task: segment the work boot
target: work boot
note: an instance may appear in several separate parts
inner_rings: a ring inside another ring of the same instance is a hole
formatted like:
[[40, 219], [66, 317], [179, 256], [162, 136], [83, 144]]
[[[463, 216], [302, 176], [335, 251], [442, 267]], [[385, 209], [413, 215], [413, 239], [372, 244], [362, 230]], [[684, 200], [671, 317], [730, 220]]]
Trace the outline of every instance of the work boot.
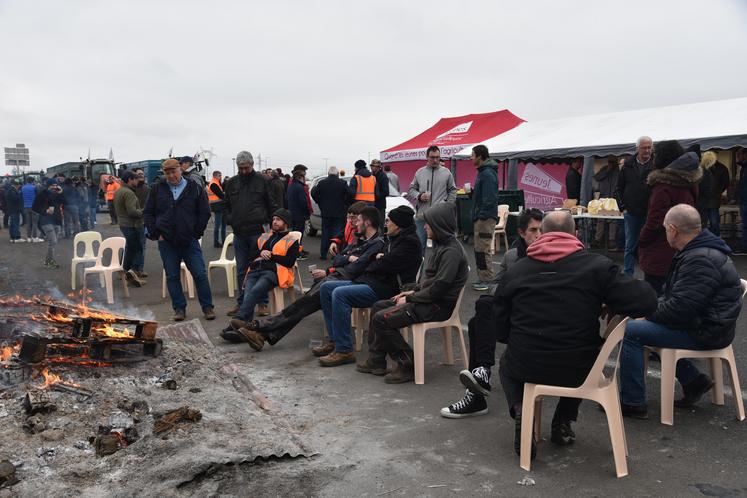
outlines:
[[213, 307], [208, 307], [203, 310], [204, 318], [207, 320], [215, 320], [216, 316], [215, 312]]
[[467, 389], [464, 397], [455, 403], [441, 409], [440, 413], [442, 417], [457, 419], [483, 415], [488, 413], [488, 409], [485, 397], [480, 394], [476, 394]]
[[312, 354], [316, 357], [322, 357], [326, 356], [330, 354], [334, 351], [335, 346], [333, 342], [328, 340], [320, 346], [312, 348]]
[[385, 375], [387, 372], [387, 367], [386, 356], [381, 354], [369, 353], [368, 358], [362, 363], [358, 363], [356, 367], [357, 372], [368, 373], [379, 376]]
[[481, 366], [470, 371], [468, 370], [462, 370], [459, 375], [460, 381], [466, 388], [474, 393], [483, 395], [484, 396], [489, 396], [491, 391], [490, 379], [491, 371]]
[[[514, 448], [517, 455], [521, 456], [521, 437], [522, 415], [520, 412], [516, 412], [515, 421], [515, 433]], [[536, 441], [535, 437], [534, 430], [532, 430], [531, 453], [531, 460], [535, 460], [537, 452]]]
[[553, 420], [551, 428], [551, 442], [557, 445], [564, 446], [572, 444], [575, 442], [575, 434], [571, 427], [571, 421], [557, 421]]
[[410, 382], [414, 380], [414, 366], [411, 357], [411, 355], [404, 351], [401, 351], [394, 354], [393, 358], [395, 361], [395, 366], [384, 378], [386, 384], [396, 384]]
[[259, 332], [246, 328], [241, 328], [236, 331], [242, 338], [246, 342], [256, 351], [261, 351], [263, 348], [265, 340], [263, 336]]
[[693, 380], [687, 384], [682, 385], [684, 397], [674, 401], [674, 406], [681, 408], [690, 408], [696, 404], [702, 397], [706, 393], [714, 386], [714, 382], [706, 375], [701, 373]]
[[244, 320], [239, 318], [232, 318], [230, 321], [230, 326], [235, 330], [237, 330], [241, 328], [247, 327], [248, 323]]
[[221, 338], [228, 342], [235, 343], [239, 343], [244, 342], [243, 337], [235, 330], [230, 326], [221, 331], [220, 334]]
[[143, 280], [148, 278], [148, 276], [147, 272], [139, 270], [135, 270], [135, 272], [140, 279], [144, 279]]
[[142, 287], [145, 282], [138, 276], [134, 270], [131, 269], [126, 272], [126, 280], [131, 283], [136, 287]]
[[174, 313], [173, 320], [178, 322], [183, 321], [184, 321], [186, 317], [186, 313], [185, 310], [181, 309], [177, 309]]
[[240, 311], [240, 307], [241, 306], [237, 305], [227, 311], [227, 316], [233, 316], [239, 312]]
[[321, 366], [328, 367], [333, 367], [356, 362], [355, 353], [351, 351], [349, 352], [343, 352], [333, 351], [333, 352], [325, 356], [319, 358], [319, 362]]
[[267, 304], [259, 304], [257, 308], [257, 314], [262, 317], [271, 315], [270, 314], [269, 307]]
[[621, 403], [621, 412], [624, 417], [626, 417], [644, 420], [648, 419], [647, 406], [645, 405], [630, 405]]

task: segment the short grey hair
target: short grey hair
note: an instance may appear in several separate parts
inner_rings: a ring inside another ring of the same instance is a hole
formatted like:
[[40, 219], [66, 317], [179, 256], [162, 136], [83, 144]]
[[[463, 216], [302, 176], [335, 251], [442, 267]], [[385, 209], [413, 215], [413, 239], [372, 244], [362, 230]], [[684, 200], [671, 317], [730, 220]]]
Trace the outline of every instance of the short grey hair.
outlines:
[[553, 211], [547, 212], [543, 218], [541, 225], [541, 233], [557, 232], [561, 232], [575, 235], [575, 228], [576, 230], [575, 222], [570, 212], [565, 210], [558, 211]]
[[676, 227], [678, 231], [684, 234], [698, 234], [701, 230], [701, 218], [699, 213], [696, 208], [686, 204], [678, 204], [669, 209], [665, 216], [664, 221], [665, 224], [670, 224]]
[[247, 164], [254, 165], [254, 162], [253, 157], [251, 153], [247, 151], [240, 151], [236, 156], [236, 165]]
[[636, 142], [636, 148], [640, 147], [640, 146], [643, 141], [647, 141], [652, 143], [653, 146], [653, 140], [648, 136], [642, 136], [638, 138]]
[[336, 166], [330, 166], [328, 170], [328, 174], [331, 175], [338, 175], [338, 170]]

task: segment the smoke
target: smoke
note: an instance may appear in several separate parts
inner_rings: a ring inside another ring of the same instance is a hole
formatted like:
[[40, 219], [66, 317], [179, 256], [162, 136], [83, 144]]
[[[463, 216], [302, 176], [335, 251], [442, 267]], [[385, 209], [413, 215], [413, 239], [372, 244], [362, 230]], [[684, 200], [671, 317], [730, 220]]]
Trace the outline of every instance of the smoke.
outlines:
[[[116, 303], [112, 305], [95, 300], [88, 303], [89, 308], [105, 310], [113, 314], [118, 314], [130, 318], [148, 321], [156, 321], [155, 316], [151, 309], [144, 310], [134, 306]], [[45, 281], [46, 296], [56, 301], [60, 301], [80, 306], [83, 293], [73, 294], [63, 294], [56, 285], [49, 281]]]

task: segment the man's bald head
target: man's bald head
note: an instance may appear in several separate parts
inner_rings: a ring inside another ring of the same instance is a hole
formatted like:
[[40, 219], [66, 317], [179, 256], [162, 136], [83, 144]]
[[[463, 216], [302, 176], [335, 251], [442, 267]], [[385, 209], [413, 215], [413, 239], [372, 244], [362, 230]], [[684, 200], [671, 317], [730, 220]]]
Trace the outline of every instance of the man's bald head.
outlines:
[[701, 230], [701, 220], [699, 212], [692, 206], [685, 204], [678, 204], [671, 208], [670, 209], [665, 216], [664, 224], [674, 225], [681, 234], [686, 235], [698, 234]]
[[551, 211], [546, 213], [542, 221], [541, 227], [541, 231], [543, 234], [551, 232], [562, 232], [575, 235], [575, 229], [576, 229], [574, 220], [570, 212], [566, 211]]

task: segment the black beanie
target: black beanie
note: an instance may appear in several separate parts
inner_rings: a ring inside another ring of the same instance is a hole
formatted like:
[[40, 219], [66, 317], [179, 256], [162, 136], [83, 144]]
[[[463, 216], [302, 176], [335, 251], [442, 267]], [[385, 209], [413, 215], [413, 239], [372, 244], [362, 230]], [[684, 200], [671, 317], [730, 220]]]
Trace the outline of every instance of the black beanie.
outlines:
[[281, 219], [289, 226], [291, 225], [291, 214], [287, 209], [281, 208], [272, 213], [274, 214], [272, 215]]
[[388, 214], [389, 219], [400, 228], [404, 229], [413, 225], [414, 223], [414, 217], [415, 213], [413, 209], [408, 206], [401, 205], [396, 208], [391, 210]]
[[356, 172], [358, 170], [366, 167], [366, 163], [364, 160], [360, 159], [354, 163]]

